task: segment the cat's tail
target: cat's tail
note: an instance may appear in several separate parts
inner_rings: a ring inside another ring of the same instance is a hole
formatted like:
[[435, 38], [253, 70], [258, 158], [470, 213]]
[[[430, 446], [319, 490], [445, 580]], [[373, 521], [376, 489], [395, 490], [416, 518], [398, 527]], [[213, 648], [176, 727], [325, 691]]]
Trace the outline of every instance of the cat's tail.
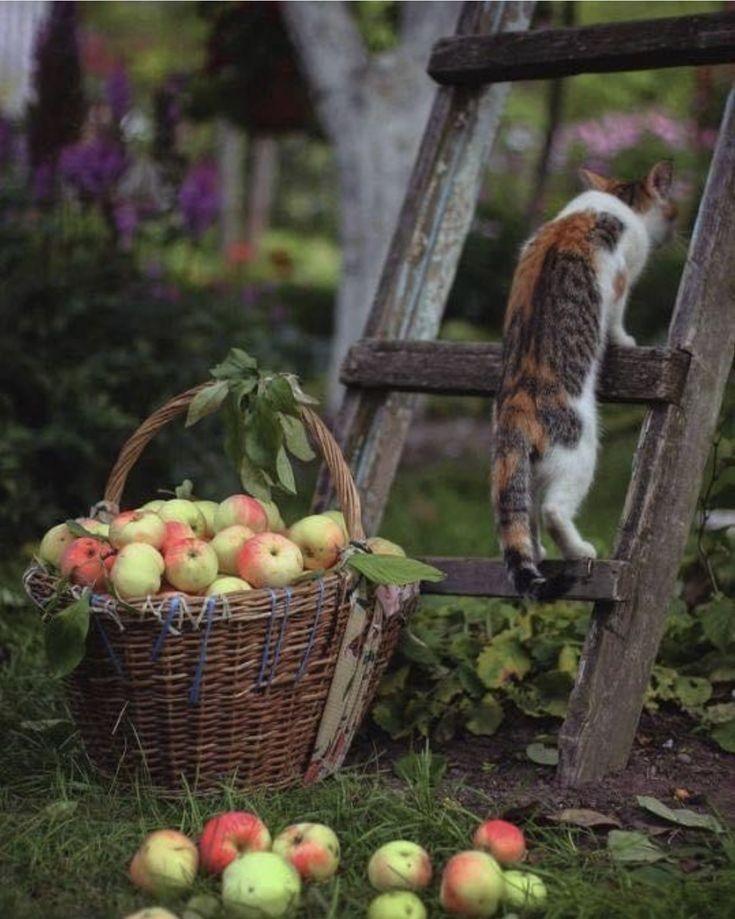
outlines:
[[498, 536], [510, 577], [518, 593], [523, 596], [538, 596], [545, 583], [545, 579], [537, 567], [534, 555], [530, 523], [531, 505], [531, 446], [522, 428], [512, 424], [512, 415], [498, 418], [495, 425], [491, 482], [493, 502]]

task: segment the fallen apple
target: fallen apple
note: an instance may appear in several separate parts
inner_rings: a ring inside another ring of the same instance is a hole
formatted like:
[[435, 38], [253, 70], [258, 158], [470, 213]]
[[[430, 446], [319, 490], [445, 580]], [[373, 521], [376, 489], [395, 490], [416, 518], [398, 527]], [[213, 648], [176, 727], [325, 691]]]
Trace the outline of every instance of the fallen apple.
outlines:
[[372, 901], [367, 911], [367, 919], [426, 919], [427, 911], [421, 900], [413, 892], [400, 890], [392, 890], [381, 894]]
[[246, 853], [269, 850], [271, 846], [271, 836], [265, 824], [256, 814], [242, 811], [234, 811], [224, 813], [210, 819], [205, 825], [199, 843], [201, 862], [203, 870], [211, 874], [219, 874], [238, 856]]
[[58, 568], [64, 551], [74, 542], [77, 537], [69, 530], [65, 522], [54, 526], [46, 532], [41, 541], [39, 549], [39, 555], [42, 560]]
[[125, 919], [178, 919], [177, 915], [162, 907], [158, 906], [145, 908], [125, 917]]
[[324, 881], [335, 875], [340, 863], [340, 847], [338, 838], [332, 829], [321, 823], [299, 823], [290, 826], [277, 835], [273, 843], [273, 851], [282, 856], [294, 866], [304, 881]]
[[164, 522], [176, 520], [187, 524], [192, 530], [197, 538], [201, 539], [205, 535], [207, 526], [205, 517], [194, 502], [186, 499], [172, 499], [165, 502], [157, 513]]
[[419, 890], [428, 886], [432, 876], [432, 866], [428, 853], [416, 843], [405, 840], [398, 840], [384, 844], [372, 856], [368, 864], [368, 878], [373, 887], [380, 891], [397, 890]]
[[164, 557], [166, 578], [173, 587], [186, 593], [195, 594], [202, 592], [216, 579], [218, 568], [217, 556], [211, 545], [199, 539], [188, 539], [177, 543], [168, 550]]
[[88, 587], [96, 591], [106, 591], [108, 569], [105, 563], [106, 558], [113, 554], [113, 549], [107, 543], [92, 537], [80, 537], [67, 546], [61, 557], [59, 566], [62, 576], [69, 579], [72, 583]]
[[279, 919], [293, 915], [297, 910], [300, 898], [301, 884], [298, 872], [280, 856], [270, 852], [253, 852], [238, 857], [227, 866], [222, 875], [222, 894], [224, 907], [227, 913], [239, 919]]
[[211, 894], [199, 894], [191, 897], [187, 902], [182, 915], [182, 919], [214, 919], [219, 916], [221, 912], [220, 908], [221, 904], [218, 898]]
[[130, 867], [130, 878], [134, 885], [156, 896], [173, 896], [190, 888], [194, 882], [198, 865], [198, 853], [195, 844], [182, 833], [175, 830], [166, 829], [153, 832], [147, 836], [133, 858]]
[[300, 549], [286, 537], [271, 533], [260, 533], [247, 541], [243, 546], [237, 558], [237, 568], [239, 576], [255, 587], [283, 587], [291, 583], [303, 570], [303, 562]]
[[307, 516], [298, 521], [290, 528], [288, 536], [300, 549], [303, 557], [303, 565], [306, 570], [317, 570], [331, 568], [338, 560], [341, 549], [346, 545], [346, 537], [340, 525], [331, 518], [320, 514]]
[[109, 532], [109, 540], [114, 547], [119, 549], [130, 543], [143, 542], [151, 545], [155, 548], [161, 548], [165, 535], [165, 526], [163, 521], [157, 513], [149, 510], [135, 510], [120, 513], [111, 522]]
[[502, 871], [493, 857], [484, 852], [471, 850], [458, 853], [449, 859], [443, 871], [440, 890], [440, 901], [443, 908], [451, 914], [470, 917], [486, 917], [494, 915], [504, 894], [504, 881]]
[[232, 575], [237, 574], [237, 558], [245, 542], [255, 535], [251, 528], [236, 524], [218, 531], [210, 543], [217, 555], [220, 573]]
[[123, 547], [117, 555], [111, 569], [110, 578], [117, 594], [124, 599], [146, 596], [160, 592], [161, 580], [164, 569], [164, 559], [156, 549], [145, 543], [132, 543]]
[[258, 500], [243, 494], [237, 494], [228, 497], [218, 505], [214, 518], [215, 531], [218, 532], [232, 525], [239, 525], [247, 527], [256, 533], [265, 532], [269, 523], [265, 508]]
[[493, 819], [483, 822], [477, 829], [473, 838], [474, 846], [489, 853], [502, 865], [508, 865], [522, 861], [526, 854], [526, 845], [524, 835], [520, 828], [509, 822], [498, 819]]
[[215, 579], [206, 590], [206, 596], [214, 596], [251, 590], [252, 586], [242, 579], [234, 576], [223, 576]]
[[527, 912], [534, 912], [543, 910], [546, 904], [547, 896], [546, 886], [541, 878], [531, 873], [514, 870], [504, 871], [505, 892], [503, 899], [506, 904], [512, 908]]

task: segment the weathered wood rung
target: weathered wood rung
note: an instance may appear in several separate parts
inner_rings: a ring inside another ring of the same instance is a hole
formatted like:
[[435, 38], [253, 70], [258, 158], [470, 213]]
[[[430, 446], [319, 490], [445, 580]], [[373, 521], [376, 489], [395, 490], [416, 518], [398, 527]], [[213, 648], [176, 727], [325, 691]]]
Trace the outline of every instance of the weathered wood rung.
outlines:
[[[364, 339], [351, 348], [342, 366], [341, 379], [346, 385], [359, 388], [432, 393], [436, 394], [493, 396], [497, 391], [501, 376], [502, 353], [500, 344], [372, 339]], [[601, 401], [623, 403], [678, 403], [685, 382], [690, 358], [686, 352], [674, 349], [641, 347], [632, 349], [609, 348], [599, 378], [598, 396]]]
[[[587, 601], [599, 600], [620, 601], [626, 598], [630, 566], [627, 562], [615, 560], [577, 561], [572, 562], [552, 560], [541, 563], [539, 567], [547, 579], [547, 591], [540, 599], [544, 600], [565, 599]], [[435, 594], [517, 598], [518, 594], [510, 582], [504, 562], [497, 559], [442, 557], [426, 557], [424, 561], [444, 571], [447, 576], [445, 580], [434, 583], [424, 581], [421, 592]]]
[[563, 77], [583, 73], [630, 71], [693, 65], [728, 63], [735, 60], [735, 12], [707, 14], [615, 23], [586, 27], [481, 35], [458, 36], [442, 39], [434, 46], [428, 69], [429, 74], [439, 83], [457, 85], [477, 85], [486, 83]]

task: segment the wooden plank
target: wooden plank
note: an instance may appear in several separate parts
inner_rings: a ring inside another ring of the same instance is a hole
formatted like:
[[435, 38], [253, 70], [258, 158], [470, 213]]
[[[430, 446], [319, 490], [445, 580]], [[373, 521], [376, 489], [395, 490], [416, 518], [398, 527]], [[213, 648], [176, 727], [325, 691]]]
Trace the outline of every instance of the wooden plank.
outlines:
[[[497, 85], [479, 90], [439, 88], [415, 164], [365, 333], [366, 337], [429, 339], [436, 338], [462, 249], [473, 218], [485, 164], [495, 138], [509, 86]], [[416, 398], [413, 394], [348, 390], [335, 425], [335, 434], [353, 470], [363, 501], [363, 516], [367, 532], [376, 533], [404, 446]], [[526, 29], [535, 3], [485, 0], [463, 4], [457, 29], [460, 34]], [[323, 469], [315, 493], [314, 508], [328, 507], [333, 495], [329, 481]]]
[[429, 74], [440, 84], [474, 86], [495, 82], [555, 78], [587, 73], [643, 70], [682, 66], [725, 63], [735, 61], [735, 12], [724, 12], [571, 28], [553, 29], [516, 34], [451, 37], [440, 40], [434, 47], [428, 69]]
[[735, 288], [732, 282], [732, 255], [735, 243], [735, 89], [729, 97], [704, 194], [702, 199], [670, 329], [669, 346], [691, 353], [691, 362], [680, 404], [652, 407], [642, 429], [614, 556], [638, 567], [628, 597], [622, 604], [596, 603], [581, 660], [579, 672], [559, 740], [561, 781], [572, 786], [601, 779], [606, 773], [624, 767], [627, 761], [664, 626], [668, 607], [696, 506], [702, 478], [735, 351]]
[[[436, 394], [494, 396], [499, 386], [502, 369], [502, 345], [490, 343], [364, 339], [350, 349], [342, 368], [341, 379], [347, 386]], [[598, 383], [598, 398], [603, 402], [632, 403], [679, 402], [689, 363], [689, 355], [683, 351], [663, 348], [641, 347], [630, 349], [611, 347], [607, 352]]]
[[[628, 575], [630, 567], [627, 563], [615, 560], [597, 560], [589, 564], [585, 561], [568, 562], [557, 560], [541, 562], [540, 569], [548, 580], [548, 588], [541, 600], [567, 599], [587, 601], [603, 599], [617, 601], [624, 599], [628, 588]], [[434, 583], [426, 582], [422, 585], [422, 592], [432, 594], [519, 598], [509, 579], [505, 564], [500, 559], [472, 558], [428, 557], [422, 560], [445, 572], [447, 576], [444, 581]]]

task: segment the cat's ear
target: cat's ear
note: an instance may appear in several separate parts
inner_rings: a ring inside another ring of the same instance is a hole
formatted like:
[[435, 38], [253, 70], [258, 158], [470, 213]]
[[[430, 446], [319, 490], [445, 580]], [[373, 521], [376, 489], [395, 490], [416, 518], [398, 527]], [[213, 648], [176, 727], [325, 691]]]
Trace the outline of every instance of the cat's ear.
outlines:
[[673, 176], [673, 163], [669, 160], [664, 160], [656, 163], [649, 172], [645, 180], [645, 185], [648, 192], [653, 195], [662, 198], [667, 198], [670, 193]]
[[597, 190], [605, 192], [609, 189], [610, 183], [609, 179], [590, 170], [583, 168], [579, 170], [579, 176], [585, 188]]

